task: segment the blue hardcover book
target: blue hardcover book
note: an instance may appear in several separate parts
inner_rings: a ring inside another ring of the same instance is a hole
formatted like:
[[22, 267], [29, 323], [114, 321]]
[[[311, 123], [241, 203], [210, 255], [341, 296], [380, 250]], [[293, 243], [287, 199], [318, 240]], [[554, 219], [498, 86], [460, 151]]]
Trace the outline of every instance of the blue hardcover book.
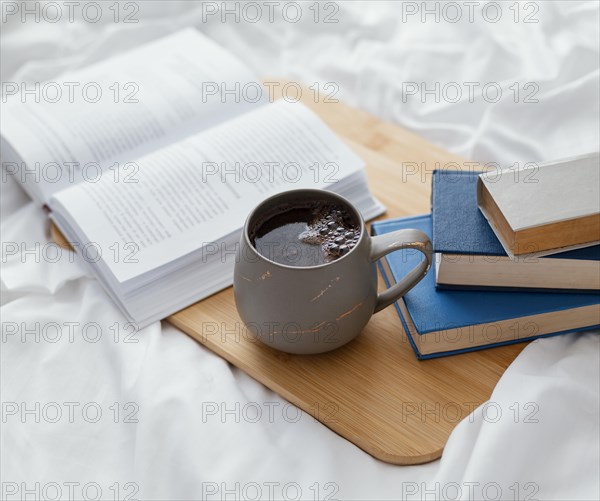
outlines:
[[[435, 287], [435, 274], [431, 270], [426, 277], [395, 304], [408, 337], [419, 359], [426, 359], [530, 340], [553, 335], [596, 328], [600, 326], [600, 294], [515, 292], [455, 290], [442, 290]], [[422, 257], [416, 250], [406, 250], [389, 254], [379, 261], [384, 279], [388, 285], [396, 282], [409, 272]], [[432, 221], [431, 214], [373, 223], [372, 234], [377, 235], [405, 228], [416, 228], [432, 236]]]
[[522, 289], [550, 292], [597, 292], [600, 288], [600, 245], [592, 246], [539, 258], [525, 257], [509, 258], [497, 237], [478, 207], [476, 188], [479, 172], [439, 170], [433, 172], [432, 185], [433, 246], [435, 254], [436, 285], [441, 288], [502, 289]]

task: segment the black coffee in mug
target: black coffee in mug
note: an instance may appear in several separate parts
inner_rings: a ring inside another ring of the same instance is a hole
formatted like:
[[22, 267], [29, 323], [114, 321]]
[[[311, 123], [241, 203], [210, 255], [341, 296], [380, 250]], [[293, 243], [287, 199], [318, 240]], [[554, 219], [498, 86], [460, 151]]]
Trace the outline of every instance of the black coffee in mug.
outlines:
[[281, 207], [273, 210], [254, 226], [249, 235], [252, 244], [262, 256], [272, 261], [289, 266], [304, 267], [315, 266], [331, 262], [350, 252], [360, 238], [360, 222], [355, 220], [355, 216], [342, 206], [320, 203], [305, 206]]
[[[370, 237], [358, 210], [341, 196], [326, 190], [300, 189], [277, 194], [264, 200], [249, 215], [241, 233], [235, 261], [233, 290], [238, 313], [251, 335], [272, 348], [299, 355], [323, 353], [342, 346], [358, 336], [373, 314], [393, 304], [425, 276], [432, 264], [432, 248], [428, 237], [421, 230], [405, 229]], [[378, 295], [376, 261], [393, 252], [404, 249], [414, 249], [424, 253], [425, 259], [387, 290]]]

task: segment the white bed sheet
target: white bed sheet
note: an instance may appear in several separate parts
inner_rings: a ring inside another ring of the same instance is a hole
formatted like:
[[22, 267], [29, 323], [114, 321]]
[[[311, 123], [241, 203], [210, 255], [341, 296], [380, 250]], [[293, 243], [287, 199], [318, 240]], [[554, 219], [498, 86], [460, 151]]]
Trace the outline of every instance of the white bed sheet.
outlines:
[[[93, 498], [98, 487], [104, 500], [131, 494], [138, 499], [188, 499], [281, 498], [380, 499], [599, 499], [600, 443], [599, 422], [600, 340], [597, 333], [573, 334], [532, 342], [502, 376], [488, 404], [464, 419], [452, 434], [441, 460], [421, 466], [397, 467], [376, 460], [311, 418], [166, 323], [157, 323], [134, 335], [135, 343], [125, 343], [124, 320], [93, 279], [64, 253], [55, 261], [45, 216], [10, 178], [2, 182], [2, 401], [2, 498], [21, 499], [26, 488], [50, 499], [58, 486], [63, 499]], [[410, 129], [465, 157], [505, 165], [546, 160], [599, 149], [599, 73], [598, 2], [537, 2], [539, 23], [515, 23], [505, 2], [501, 21], [423, 22], [415, 15], [403, 22], [400, 2], [342, 2], [337, 24], [317, 25], [306, 15], [299, 23], [221, 23], [217, 15], [202, 20], [202, 6], [189, 2], [141, 2], [136, 24], [101, 22], [22, 23], [12, 18], [2, 26], [2, 80], [38, 82], [191, 24], [241, 57], [260, 75], [281, 76], [309, 83], [337, 82], [343, 100]], [[504, 96], [496, 103], [464, 99], [455, 103], [426, 101], [411, 95], [402, 103], [402, 82], [500, 82]], [[538, 83], [537, 103], [513, 103], [512, 83]], [[34, 253], [13, 252], [13, 242]], [[115, 340], [114, 322], [121, 328]]]

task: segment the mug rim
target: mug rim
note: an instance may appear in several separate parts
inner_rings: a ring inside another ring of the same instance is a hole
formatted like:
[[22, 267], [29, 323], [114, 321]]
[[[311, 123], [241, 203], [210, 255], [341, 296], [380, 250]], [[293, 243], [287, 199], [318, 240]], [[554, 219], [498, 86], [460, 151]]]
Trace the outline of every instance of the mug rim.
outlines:
[[[300, 188], [280, 192], [270, 196], [255, 206], [248, 216], [244, 225], [243, 232], [243, 236], [246, 244], [258, 258], [262, 259], [272, 265], [282, 268], [292, 270], [314, 270], [326, 267], [340, 262], [355, 252], [365, 237], [366, 227], [363, 217], [356, 207], [346, 198], [339, 194], [328, 190], [309, 188]], [[259, 253], [252, 243], [249, 236], [249, 228], [252, 218], [266, 205], [276, 199], [302, 193], [319, 196], [323, 194], [335, 198], [351, 210], [359, 223], [361, 231], [359, 239], [356, 245], [347, 253], [330, 262], [325, 263], [312, 266], [292, 266], [276, 262], [266, 257]]]

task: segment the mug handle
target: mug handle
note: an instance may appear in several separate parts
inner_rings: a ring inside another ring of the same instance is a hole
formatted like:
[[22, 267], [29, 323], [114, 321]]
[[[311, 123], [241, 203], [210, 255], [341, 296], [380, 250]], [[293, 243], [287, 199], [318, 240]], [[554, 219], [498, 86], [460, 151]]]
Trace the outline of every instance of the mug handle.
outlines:
[[374, 313], [375, 313], [387, 307], [399, 299], [418, 283], [428, 272], [432, 264], [432, 245], [428, 236], [424, 233], [418, 230], [410, 229], [404, 229], [381, 235], [371, 237], [371, 246], [370, 259], [373, 262], [394, 251], [408, 248], [415, 249], [423, 253], [426, 259], [423, 260], [401, 280], [394, 285], [378, 295]]

